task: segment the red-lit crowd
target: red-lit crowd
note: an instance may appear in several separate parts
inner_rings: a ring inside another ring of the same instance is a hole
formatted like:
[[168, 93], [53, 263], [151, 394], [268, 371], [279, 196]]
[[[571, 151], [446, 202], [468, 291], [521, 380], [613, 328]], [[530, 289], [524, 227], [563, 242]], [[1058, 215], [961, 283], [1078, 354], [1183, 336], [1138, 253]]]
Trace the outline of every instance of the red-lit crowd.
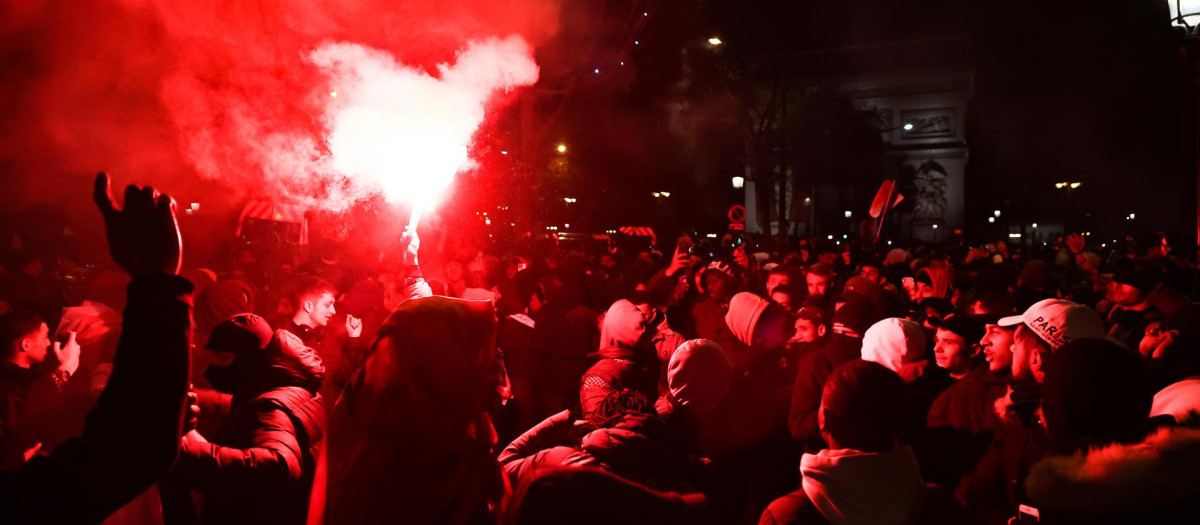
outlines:
[[877, 243], [823, 245], [730, 235], [714, 240], [679, 237], [655, 248], [578, 251], [551, 242], [514, 244], [464, 259], [422, 247], [416, 232], [406, 232], [383, 263], [345, 260], [332, 251], [310, 258], [253, 255], [248, 250], [207, 266], [185, 259], [171, 201], [149, 188], [129, 188], [117, 206], [103, 174], [96, 181], [96, 201], [106, 227], [111, 264], [89, 271], [70, 287], [37, 255], [12, 243], [0, 281], [0, 523], [428, 523], [432, 524], [639, 523], [821, 524], [1200, 523], [1200, 315], [1195, 262], [1174, 255], [1160, 234], [1100, 248], [1075, 233], [1042, 247], [912, 245], [908, 250]]

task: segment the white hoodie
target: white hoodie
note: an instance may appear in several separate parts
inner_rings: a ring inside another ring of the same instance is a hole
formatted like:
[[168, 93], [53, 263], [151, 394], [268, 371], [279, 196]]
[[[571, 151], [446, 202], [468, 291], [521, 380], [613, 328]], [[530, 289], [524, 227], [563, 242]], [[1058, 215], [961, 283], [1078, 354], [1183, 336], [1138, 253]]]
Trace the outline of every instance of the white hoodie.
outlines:
[[823, 450], [816, 454], [804, 454], [801, 461], [802, 489], [825, 519], [835, 525], [899, 525], [912, 522], [923, 510], [926, 491], [913, 450], [906, 445], [890, 451], [879, 453], [867, 453], [849, 449]]

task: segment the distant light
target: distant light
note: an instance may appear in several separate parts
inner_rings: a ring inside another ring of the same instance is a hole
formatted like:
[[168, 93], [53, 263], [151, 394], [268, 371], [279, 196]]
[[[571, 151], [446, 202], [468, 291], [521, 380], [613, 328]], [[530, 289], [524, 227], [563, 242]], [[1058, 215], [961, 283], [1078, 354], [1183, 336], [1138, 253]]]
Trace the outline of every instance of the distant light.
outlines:
[[708, 43], [712, 46], [718, 46], [722, 44], [723, 43], [721, 39], [717, 37], [712, 37], [708, 39]]
[[933, 224], [932, 227], [932, 229], [938, 229], [938, 225], [937, 224]]
[[999, 217], [1001, 216], [1001, 211], [997, 209], [998, 210], [994, 210], [993, 215], [993, 216], [998, 218]]
[[1079, 182], [1073, 182], [1070, 184], [1070, 188], [1073, 189], [1079, 188], [1081, 185], [1081, 183]]
[[199, 203], [193, 202], [194, 203], [190, 203], [190, 209], [194, 211], [198, 211], [200, 206]]
[[331, 91], [330, 94], [330, 96], [335, 98], [338, 96], [338, 92], [336, 91]]
[[559, 144], [556, 149], [560, 153], [565, 153], [567, 150], [567, 146], [564, 144]]
[[809, 197], [805, 197], [804, 202], [806, 205], [811, 204], [812, 199]]
[[988, 217], [988, 222], [991, 223], [995, 223], [995, 217]]
[[1008, 237], [1014, 239], [1021, 238], [1022, 235], [1019, 233], [1010, 233]]
[[1130, 220], [1135, 220], [1136, 218], [1136, 214], [1134, 213], [1130, 213], [1129, 216]]
[[1101, 246], [1103, 248], [1107, 247], [1106, 246], [1106, 243], [1102, 243]]
[[844, 213], [845, 218], [851, 218], [852, 216], [852, 211], [850, 210], [845, 210]]
[[664, 197], [670, 197], [670, 193], [665, 191], [660, 194]]
[[517, 225], [514, 223], [510, 223], [510, 227], [514, 227]]
[[841, 241], [840, 240], [835, 243], [838, 245], [842, 244], [841, 243]]
[[491, 225], [491, 219], [489, 218], [490, 219], [485, 219], [485, 225]]
[[619, 63], [622, 67], [623, 65], [624, 67], [625, 63], [624, 61], [620, 61]]
[[705, 236], [708, 238], [714, 238], [714, 239], [718, 237], [718, 235], [714, 233], [710, 233]]
[[827, 239], [829, 240], [833, 240], [833, 235], [828, 235]]
[[652, 192], [652, 196], [655, 198], [657, 198], [661, 197], [661, 193], [659, 192]]
[[744, 188], [745, 179], [741, 176], [733, 176], [732, 179], [732, 187], [736, 189], [740, 189]]
[[847, 234], [843, 234], [842, 238], [847, 240], [848, 236]]
[[903, 130], [908, 131], [910, 131], [914, 129], [914, 125], [911, 123], [905, 123], [903, 126]]
[[638, 45], [641, 43], [637, 40], [635, 40], [634, 43], [634, 45]]
[[502, 150], [499, 152], [503, 155], [507, 155], [508, 153], [508, 151], [506, 150]]
[[564, 225], [564, 229], [569, 229], [570, 226], [569, 223], [565, 223]]
[[1038, 228], [1038, 224], [1035, 222], [1036, 223], [1032, 223], [1032, 228], [1034, 228], [1034, 229]]
[[1055, 187], [1059, 189], [1060, 189], [1067, 185], [1067, 183], [1065, 182], [1057, 182], [1059, 183], [1055, 183]]
[[566, 197], [564, 198], [564, 202], [569, 203], [573, 203], [577, 202], [577, 199], [576, 198]]
[[888, 246], [889, 245], [892, 245], [892, 241], [888, 240], [890, 241], [887, 241]]
[[648, 16], [648, 12], [643, 12], [643, 16], [645, 17]]
[[597, 74], [601, 73], [600, 72], [599, 68], [595, 68], [597, 69], [594, 69], [594, 73]]

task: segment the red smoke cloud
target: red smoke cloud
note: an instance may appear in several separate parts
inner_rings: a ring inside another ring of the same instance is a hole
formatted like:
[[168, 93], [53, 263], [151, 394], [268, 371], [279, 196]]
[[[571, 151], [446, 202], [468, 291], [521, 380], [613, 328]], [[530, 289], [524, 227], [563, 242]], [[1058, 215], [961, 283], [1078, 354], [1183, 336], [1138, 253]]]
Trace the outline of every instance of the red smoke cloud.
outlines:
[[[0, 90], [10, 115], [0, 123], [0, 165], [8, 194], [24, 202], [58, 201], [64, 188], [86, 187], [85, 180], [101, 168], [112, 171], [119, 182], [153, 183], [186, 198], [226, 196], [332, 195], [346, 197], [350, 187], [328, 176], [311, 178], [311, 167], [331, 159], [327, 141], [331, 77], [314, 62], [313, 53], [324, 45], [342, 44], [376, 51], [417, 72], [440, 79], [439, 64], [453, 65], [468, 44], [517, 35], [534, 48], [554, 35], [558, 18], [558, 4], [548, 0], [493, 1], [481, 0], [420, 1], [338, 0], [257, 1], [223, 0], [83, 0], [66, 4], [44, 0], [11, 0], [0, 5], [0, 66], [6, 80]], [[494, 86], [499, 89], [530, 83], [526, 81]]]

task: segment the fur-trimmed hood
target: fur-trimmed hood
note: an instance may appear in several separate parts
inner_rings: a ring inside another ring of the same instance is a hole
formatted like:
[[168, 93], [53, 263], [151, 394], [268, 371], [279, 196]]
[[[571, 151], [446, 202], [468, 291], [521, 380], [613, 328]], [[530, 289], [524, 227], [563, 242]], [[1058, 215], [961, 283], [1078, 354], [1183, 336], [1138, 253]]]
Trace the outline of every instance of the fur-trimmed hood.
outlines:
[[1140, 515], [1147, 517], [1157, 512], [1184, 510], [1195, 513], [1200, 511], [1193, 502], [1200, 501], [1200, 426], [1193, 424], [1188, 426], [1164, 427], [1148, 435], [1142, 442], [1133, 444], [1114, 444], [1080, 452], [1070, 456], [1050, 456], [1033, 467], [1025, 483], [1026, 494], [1044, 514], [1071, 516]]

